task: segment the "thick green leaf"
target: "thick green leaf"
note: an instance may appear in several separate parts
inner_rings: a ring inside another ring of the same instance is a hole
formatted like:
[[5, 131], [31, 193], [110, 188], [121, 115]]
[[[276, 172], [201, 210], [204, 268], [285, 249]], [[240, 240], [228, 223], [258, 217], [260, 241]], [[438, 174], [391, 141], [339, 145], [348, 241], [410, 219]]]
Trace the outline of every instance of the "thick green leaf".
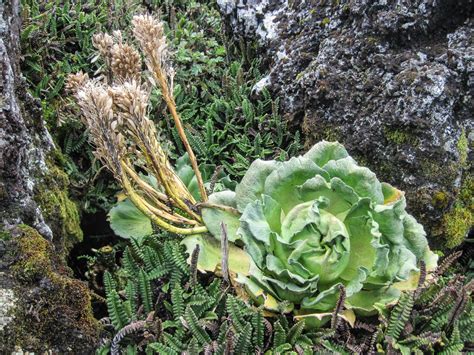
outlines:
[[[196, 246], [199, 245], [200, 249], [198, 263], [198, 269], [201, 271], [206, 271], [215, 272], [221, 269], [222, 258], [221, 245], [219, 241], [207, 235], [194, 235], [184, 238], [181, 243], [185, 246], [190, 257]], [[251, 259], [247, 253], [242, 249], [236, 246], [232, 243], [229, 243], [229, 257], [228, 261], [229, 271], [234, 274], [248, 275], [251, 267]]]
[[[236, 234], [240, 224], [239, 220], [240, 216], [233, 213], [216, 208], [202, 208], [202, 217], [205, 224], [211, 234], [218, 240], [220, 240], [222, 233], [222, 229], [221, 224], [224, 223], [226, 227], [228, 239], [229, 241], [233, 242], [241, 238]], [[232, 191], [227, 190], [227, 191], [216, 192], [209, 196], [209, 202], [214, 204], [236, 208], [235, 193]]]
[[326, 172], [317, 166], [315, 163], [308, 159], [303, 157], [297, 157], [283, 163], [269, 175], [265, 182], [264, 191], [265, 194], [271, 197], [279, 203], [285, 213], [289, 212], [294, 206], [302, 202], [304, 202], [298, 192], [300, 186], [304, 184], [308, 180], [312, 178], [318, 174], [324, 176], [328, 176]]
[[112, 230], [113, 229], [114, 233], [123, 238], [141, 238], [153, 233], [152, 223], [149, 218], [144, 215], [129, 199], [120, 202], [109, 211], [109, 219]]
[[392, 287], [385, 288], [381, 288], [373, 290], [362, 290], [347, 298], [345, 304], [347, 308], [351, 308], [357, 313], [363, 315], [370, 315], [376, 313], [377, 311], [386, 309], [390, 305], [394, 304], [399, 298], [401, 293], [400, 291]]
[[281, 164], [275, 161], [264, 161], [257, 158], [250, 166], [242, 180], [236, 188], [237, 207], [242, 214], [247, 205], [258, 199], [264, 191], [265, 181], [268, 176]]
[[376, 257], [376, 251], [379, 245], [381, 235], [378, 230], [378, 226], [370, 215], [370, 200], [366, 198], [359, 201], [350, 211], [344, 222], [350, 236], [350, 255], [347, 267], [340, 276], [343, 279], [348, 281], [354, 278], [357, 274], [360, 266], [372, 271]]
[[332, 178], [329, 183], [323, 176], [318, 175], [306, 181], [299, 189], [299, 193], [301, 201], [308, 201], [315, 200], [321, 197], [325, 197], [328, 201], [328, 205], [325, 210], [337, 216], [339, 219], [344, 220], [345, 216], [356, 202], [360, 199], [356, 192], [351, 187], [347, 185], [339, 178]]
[[316, 163], [319, 167], [323, 167], [326, 163], [332, 160], [336, 160], [345, 158], [349, 156], [345, 148], [341, 144], [337, 142], [333, 142], [321, 141], [312, 147], [304, 156], [304, 157], [309, 159]]
[[347, 157], [342, 159], [329, 161], [323, 168], [324, 170], [328, 172], [331, 178], [336, 177], [340, 178], [343, 182], [353, 188], [356, 193], [361, 197], [369, 197], [374, 202], [378, 204], [383, 204], [384, 200], [381, 183], [377, 179], [375, 174], [367, 168], [358, 166], [356, 162], [351, 157]]

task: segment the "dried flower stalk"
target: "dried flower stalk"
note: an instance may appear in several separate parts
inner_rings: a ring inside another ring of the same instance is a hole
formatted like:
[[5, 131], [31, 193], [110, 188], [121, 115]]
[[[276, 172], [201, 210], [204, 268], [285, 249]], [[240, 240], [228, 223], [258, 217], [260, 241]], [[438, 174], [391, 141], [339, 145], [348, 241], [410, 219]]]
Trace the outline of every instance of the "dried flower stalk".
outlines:
[[207, 201], [207, 194], [201, 174], [198, 165], [197, 160], [187, 138], [179, 115], [176, 109], [176, 106], [172, 92], [172, 82], [174, 73], [171, 68], [166, 66], [165, 60], [167, 55], [166, 40], [164, 35], [162, 23], [149, 15], [143, 15], [139, 16], [135, 16], [132, 21], [133, 27], [133, 32], [146, 56], [146, 63], [155, 80], [160, 86], [162, 95], [172, 116], [180, 138], [184, 145], [190, 159], [192, 167], [196, 176], [201, 196], [203, 201]]
[[[105, 80], [91, 79], [81, 72], [70, 76], [67, 85], [67, 90], [74, 93], [83, 114], [82, 119], [89, 131], [91, 140], [95, 147], [95, 155], [113, 174], [135, 206], [158, 226], [173, 233], [184, 234], [194, 234], [203, 233], [207, 231], [196, 208], [197, 202], [174, 170], [159, 140], [155, 126], [148, 116], [149, 88], [142, 83], [141, 57], [138, 51], [124, 42], [120, 31], [115, 31], [112, 36], [105, 34], [94, 35], [93, 43], [112, 75]], [[145, 56], [145, 61], [154, 80], [149, 80], [158, 84], [190, 159], [198, 181], [202, 202], [206, 202], [207, 196], [197, 162], [185, 134], [172, 94], [173, 71], [166, 63], [167, 52], [162, 23], [150, 16], [134, 16], [133, 23], [133, 32]], [[140, 175], [140, 169], [155, 177], [159, 186], [155, 188]]]

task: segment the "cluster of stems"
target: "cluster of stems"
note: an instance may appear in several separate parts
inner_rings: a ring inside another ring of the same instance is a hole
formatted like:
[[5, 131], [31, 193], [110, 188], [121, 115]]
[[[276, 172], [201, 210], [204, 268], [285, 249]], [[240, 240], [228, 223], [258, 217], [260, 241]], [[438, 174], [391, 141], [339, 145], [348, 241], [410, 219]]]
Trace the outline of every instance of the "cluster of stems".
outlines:
[[[153, 87], [158, 88], [172, 118], [180, 138], [188, 154], [199, 187], [201, 204], [207, 202], [207, 194], [197, 161], [185, 133], [173, 96], [173, 70], [168, 61], [168, 52], [162, 23], [150, 15], [134, 16], [132, 23], [133, 36], [141, 49], [141, 53], [130, 44], [124, 42], [120, 31], [116, 31], [111, 35], [101, 33], [94, 36], [93, 42], [105, 64], [105, 74], [98, 78], [90, 79], [86, 74], [80, 73], [70, 76], [66, 87], [74, 93], [82, 113], [82, 119], [88, 129], [91, 140], [95, 147], [94, 153], [113, 174], [122, 187], [127, 196], [137, 208], [161, 228], [174, 233], [187, 235], [203, 233], [208, 230], [204, 225], [195, 199], [173, 169], [166, 152], [158, 137], [154, 122], [148, 116], [148, 108], [150, 92]], [[147, 70], [142, 70], [142, 57], [145, 61]]]

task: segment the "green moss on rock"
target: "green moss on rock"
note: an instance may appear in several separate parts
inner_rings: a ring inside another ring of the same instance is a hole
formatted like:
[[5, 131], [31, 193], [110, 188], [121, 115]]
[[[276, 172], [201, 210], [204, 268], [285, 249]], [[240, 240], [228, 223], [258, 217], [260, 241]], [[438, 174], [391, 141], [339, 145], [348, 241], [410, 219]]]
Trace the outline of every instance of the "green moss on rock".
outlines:
[[23, 282], [31, 282], [38, 281], [52, 272], [51, 267], [51, 256], [54, 255], [51, 244], [47, 240], [40, 236], [36, 230], [25, 225], [22, 225], [18, 227], [21, 232], [19, 236], [14, 239], [14, 248], [16, 256], [16, 261], [12, 268], [13, 274], [15, 278]]
[[460, 164], [462, 167], [466, 167], [467, 161], [468, 156], [469, 146], [468, 140], [464, 129], [463, 129], [460, 136], [457, 144], [457, 148], [459, 156], [459, 160]]
[[456, 206], [453, 210], [444, 215], [443, 219], [444, 229], [447, 241], [446, 242], [446, 246], [449, 248], [453, 248], [461, 244], [474, 222], [472, 212], [468, 209], [461, 206]]
[[432, 200], [432, 204], [436, 207], [442, 209], [446, 208], [448, 206], [449, 202], [449, 197], [447, 193], [443, 191], [439, 191], [435, 192]]
[[21, 349], [41, 353], [47, 350], [60, 353], [91, 353], [95, 348], [100, 330], [99, 323], [93, 316], [89, 289], [85, 283], [72, 278], [68, 274], [68, 269], [64, 267], [54, 250], [53, 245], [42, 237], [36, 230], [28, 226], [20, 225], [15, 231], [8, 245], [13, 262], [11, 268], [13, 276], [18, 285], [15, 289], [15, 294], [17, 298], [14, 319], [0, 335], [5, 341], [0, 347], [0, 352], [8, 353], [17, 345], [21, 345]]
[[405, 144], [407, 144], [415, 147], [419, 145], [419, 140], [417, 136], [413, 134], [403, 130], [399, 129], [392, 129], [388, 127], [384, 127], [384, 135], [387, 140], [398, 145]]
[[[60, 253], [65, 254], [70, 250], [75, 243], [82, 241], [83, 233], [80, 227], [80, 218], [78, 208], [74, 202], [69, 197], [68, 193], [69, 179], [66, 173], [59, 168], [54, 162], [52, 158], [47, 163], [49, 169], [48, 175], [44, 177], [42, 183], [36, 187], [35, 199], [42, 209], [43, 215], [46, 221], [51, 227]], [[55, 157], [60, 153], [56, 152], [51, 155]]]
[[468, 175], [464, 180], [458, 195], [457, 200], [453, 209], [445, 214], [442, 221], [444, 234], [446, 241], [446, 246], [449, 248], [453, 248], [459, 245], [463, 242], [474, 222], [474, 179], [472, 175]]

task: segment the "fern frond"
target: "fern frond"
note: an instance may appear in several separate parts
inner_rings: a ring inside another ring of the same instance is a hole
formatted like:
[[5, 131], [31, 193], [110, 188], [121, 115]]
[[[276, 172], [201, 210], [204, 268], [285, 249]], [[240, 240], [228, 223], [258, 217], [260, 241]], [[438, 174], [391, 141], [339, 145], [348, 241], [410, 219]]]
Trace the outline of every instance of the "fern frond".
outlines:
[[144, 254], [142, 246], [138, 240], [134, 238], [130, 238], [130, 244], [135, 255], [143, 262], [145, 259], [146, 258]]
[[210, 343], [211, 341], [209, 334], [205, 331], [199, 323], [199, 321], [197, 317], [192, 308], [188, 306], [185, 311], [184, 316], [184, 318], [192, 334], [198, 342], [202, 345]]
[[264, 337], [265, 327], [263, 319], [263, 315], [262, 312], [258, 311], [252, 315], [251, 322], [253, 330], [253, 345], [262, 351], [264, 347]]
[[324, 347], [334, 353], [339, 354], [349, 354], [349, 352], [342, 346], [338, 344], [332, 342], [328, 340], [324, 340], [322, 344]]
[[107, 293], [106, 300], [109, 317], [110, 317], [112, 324], [116, 330], [122, 329], [125, 325], [129, 323], [129, 320], [127, 316], [121, 300], [119, 295], [116, 290], [112, 289]]
[[274, 323], [273, 346], [275, 348], [277, 348], [286, 343], [287, 334], [284, 328], [281, 324], [280, 320], [279, 320]]
[[189, 274], [189, 270], [187, 262], [183, 252], [182, 252], [180, 244], [174, 243], [172, 244], [171, 245], [171, 259], [173, 263], [183, 274], [187, 275]]
[[129, 281], [126, 286], [125, 289], [127, 299], [130, 305], [131, 314], [131, 318], [132, 320], [136, 320], [137, 303], [138, 292], [138, 288], [135, 282], [133, 281]]
[[152, 297], [152, 293], [151, 289], [150, 282], [146, 273], [144, 270], [140, 270], [139, 274], [138, 275], [138, 283], [139, 287], [138, 288], [140, 293], [140, 297], [146, 313], [147, 313], [151, 312], [153, 308]]
[[287, 336], [287, 342], [291, 344], [291, 345], [295, 345], [298, 340], [302, 334], [305, 326], [305, 324], [304, 320], [302, 320], [293, 325], [290, 329]]
[[394, 339], [394, 340], [398, 340], [401, 333], [405, 326], [405, 325], [409, 318], [414, 304], [414, 300], [413, 293], [409, 292], [410, 293], [403, 293], [400, 298], [397, 305], [394, 308], [391, 313], [386, 333], [386, 335]]
[[175, 319], [178, 319], [184, 314], [185, 306], [183, 298], [183, 290], [179, 284], [175, 284], [171, 291], [171, 301], [172, 305], [173, 315]]
[[177, 352], [177, 353], [181, 353], [184, 349], [184, 345], [183, 343], [178, 337], [179, 334], [176, 334], [172, 335], [164, 331], [163, 335], [165, 344], [170, 348]]
[[103, 281], [105, 288], [106, 293], [108, 293], [112, 291], [117, 289], [117, 286], [110, 272], [106, 271], [105, 271], [103, 275]]
[[229, 353], [231, 348], [232, 343], [231, 345], [229, 342], [231, 338], [229, 337], [230, 333], [233, 333], [229, 330], [229, 326], [228, 322], [224, 322], [221, 326], [219, 330], [219, 334], [216, 342], [218, 344], [217, 348], [215, 352], [216, 355], [223, 355]]
[[157, 343], [152, 343], [148, 344], [147, 348], [148, 348], [155, 352], [159, 354], [168, 355], [179, 355], [179, 352], [176, 351], [170, 347], [165, 345], [161, 343], [155, 342]]
[[252, 327], [251, 323], [247, 323], [243, 329], [238, 335], [235, 341], [234, 353], [239, 354], [247, 354], [249, 349], [251, 345], [252, 333]]
[[199, 355], [201, 351], [201, 347], [199, 346], [199, 342], [194, 336], [189, 343], [188, 346], [187, 353], [190, 355]]
[[133, 277], [137, 277], [139, 271], [139, 267], [137, 263], [134, 259], [131, 252], [129, 247], [127, 246], [125, 249], [122, 260], [122, 263], [125, 269], [129, 275]]
[[464, 342], [462, 341], [458, 324], [454, 324], [453, 331], [449, 340], [449, 341], [444, 348], [442, 352], [438, 353], [443, 355], [460, 354], [464, 347]]
[[232, 321], [237, 333], [240, 333], [244, 327], [246, 322], [244, 318], [245, 316], [242, 309], [244, 308], [239, 301], [240, 301], [233, 296], [229, 295], [226, 301], [226, 309], [228, 313], [229, 317]]

